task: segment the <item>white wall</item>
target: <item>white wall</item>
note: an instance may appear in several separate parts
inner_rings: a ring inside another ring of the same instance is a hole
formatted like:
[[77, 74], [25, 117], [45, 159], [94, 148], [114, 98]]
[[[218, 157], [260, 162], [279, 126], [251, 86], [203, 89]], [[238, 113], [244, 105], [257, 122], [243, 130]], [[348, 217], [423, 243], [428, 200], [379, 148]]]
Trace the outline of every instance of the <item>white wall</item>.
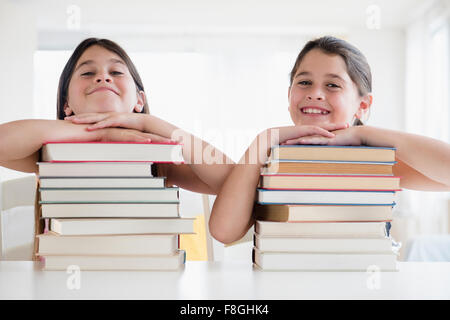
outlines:
[[397, 130], [404, 130], [405, 124], [404, 116], [407, 111], [405, 104], [405, 89], [404, 85], [405, 81], [405, 32], [401, 29], [385, 29], [375, 30], [360, 29], [352, 31], [349, 35], [347, 40], [359, 48], [365, 55], [371, 67], [372, 73], [373, 94], [374, 98], [368, 124], [379, 127]]
[[[30, 7], [29, 2], [15, 1], [0, 1], [0, 114], [0, 123], [33, 117], [33, 54], [37, 47], [36, 17]], [[25, 175], [20, 173], [0, 167], [0, 180], [2, 180]]]

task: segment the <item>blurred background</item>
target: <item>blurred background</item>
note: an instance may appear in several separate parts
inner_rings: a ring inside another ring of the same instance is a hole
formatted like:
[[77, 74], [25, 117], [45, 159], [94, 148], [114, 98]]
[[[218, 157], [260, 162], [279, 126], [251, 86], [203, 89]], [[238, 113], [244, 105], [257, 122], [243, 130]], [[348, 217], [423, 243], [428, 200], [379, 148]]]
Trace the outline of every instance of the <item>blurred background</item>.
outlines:
[[[143, 80], [152, 113], [210, 142], [237, 161], [258, 132], [269, 127], [291, 124], [287, 96], [290, 72], [299, 51], [308, 40], [325, 35], [332, 35], [345, 39], [360, 49], [366, 56], [372, 69], [374, 101], [368, 125], [421, 134], [449, 142], [450, 106], [449, 94], [450, 26], [450, 0], [346, 0], [337, 2], [329, 0], [302, 1], [298, 0], [233, 0], [223, 1], [201, 0], [129, 1], [83, 0], [0, 0], [0, 123], [29, 118], [55, 119], [57, 82], [63, 67], [76, 45], [86, 37], [104, 37], [116, 41], [129, 53]], [[399, 196], [392, 230], [395, 237], [404, 244], [421, 236], [449, 234], [449, 192], [417, 192], [404, 190]], [[198, 195], [182, 192], [182, 215], [195, 215], [202, 210]], [[0, 168], [0, 181], [6, 181], [26, 174]]]

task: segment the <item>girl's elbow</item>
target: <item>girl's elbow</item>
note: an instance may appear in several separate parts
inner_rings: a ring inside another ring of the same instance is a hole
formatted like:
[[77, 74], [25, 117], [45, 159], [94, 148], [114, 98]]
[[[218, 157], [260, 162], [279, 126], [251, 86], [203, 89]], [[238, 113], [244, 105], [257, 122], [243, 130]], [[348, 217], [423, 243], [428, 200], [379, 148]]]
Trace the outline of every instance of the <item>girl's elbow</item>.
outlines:
[[209, 231], [212, 237], [216, 240], [224, 244], [229, 244], [237, 240], [238, 240], [235, 235], [234, 236], [232, 230], [228, 230], [223, 226], [218, 225], [215, 221], [210, 219], [209, 224]]

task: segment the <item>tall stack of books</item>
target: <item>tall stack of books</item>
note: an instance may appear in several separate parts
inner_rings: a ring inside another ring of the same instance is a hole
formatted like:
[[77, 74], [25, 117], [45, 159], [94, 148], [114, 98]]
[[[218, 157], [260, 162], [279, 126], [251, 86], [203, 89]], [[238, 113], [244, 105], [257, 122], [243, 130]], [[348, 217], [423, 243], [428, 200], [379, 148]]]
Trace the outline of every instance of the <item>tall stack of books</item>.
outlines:
[[272, 148], [270, 157], [261, 174], [257, 201], [254, 212], [256, 218], [254, 240], [253, 261], [256, 266], [264, 270], [358, 271], [366, 271], [372, 267], [376, 270], [385, 271], [396, 271], [397, 256], [389, 232], [396, 192], [400, 190], [400, 178], [393, 176], [392, 168], [395, 163], [395, 148], [356, 146], [281, 145]]
[[181, 218], [179, 214], [179, 190], [175, 187], [166, 187], [165, 177], [156, 177], [154, 163], [183, 162], [181, 144], [129, 143], [67, 142], [44, 144], [42, 151], [42, 162], [38, 163], [39, 167], [39, 201], [37, 209], [35, 253], [45, 261], [45, 270], [63, 270], [72, 265], [78, 266], [81, 270], [176, 270], [181, 268], [185, 261], [185, 252], [179, 249], [179, 233], [193, 233], [193, 219]]

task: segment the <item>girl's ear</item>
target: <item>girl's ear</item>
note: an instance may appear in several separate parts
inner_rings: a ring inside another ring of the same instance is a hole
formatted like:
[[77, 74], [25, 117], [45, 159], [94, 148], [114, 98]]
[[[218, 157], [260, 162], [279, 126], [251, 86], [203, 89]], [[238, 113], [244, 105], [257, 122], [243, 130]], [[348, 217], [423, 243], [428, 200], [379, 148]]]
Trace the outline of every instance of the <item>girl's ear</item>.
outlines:
[[141, 113], [144, 107], [146, 100], [145, 92], [141, 90], [142, 91], [137, 92], [137, 102], [133, 109], [136, 113]]
[[370, 93], [366, 95], [361, 99], [359, 107], [357, 111], [356, 112], [355, 117], [361, 120], [363, 120], [364, 115], [368, 115], [373, 101], [373, 97], [371, 93]]
[[64, 108], [64, 112], [66, 116], [71, 116], [73, 114], [73, 110], [70, 107], [67, 102], [64, 105], [63, 110]]

